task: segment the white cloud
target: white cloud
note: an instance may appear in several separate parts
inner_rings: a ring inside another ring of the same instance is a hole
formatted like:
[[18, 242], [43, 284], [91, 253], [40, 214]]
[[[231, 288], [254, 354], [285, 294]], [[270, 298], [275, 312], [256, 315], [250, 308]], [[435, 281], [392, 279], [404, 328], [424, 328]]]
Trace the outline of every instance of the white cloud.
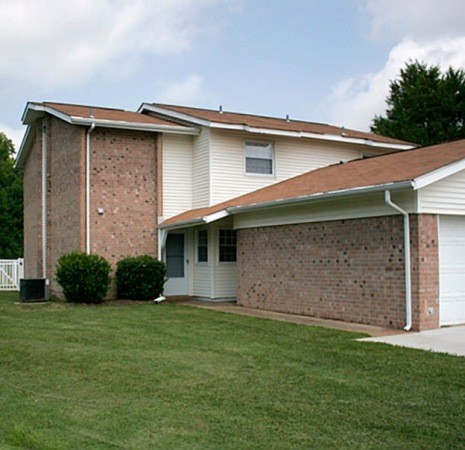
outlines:
[[395, 79], [406, 62], [415, 59], [434, 65], [439, 64], [444, 71], [450, 66], [455, 67], [465, 67], [465, 37], [450, 39], [424, 44], [408, 39], [403, 41], [392, 49], [384, 66], [377, 72], [365, 74], [340, 81], [334, 88], [327, 105], [331, 119], [335, 123], [350, 127], [364, 130], [368, 129], [374, 116], [384, 114], [386, 107], [385, 100], [389, 90], [389, 81]]
[[383, 115], [386, 109], [385, 99], [389, 91], [389, 82], [398, 76], [401, 68], [411, 59], [433, 65], [438, 65], [445, 71], [449, 66], [465, 69], [465, 30], [462, 25], [465, 20], [465, 3], [461, 0], [443, 0], [440, 4], [435, 0], [367, 0], [366, 8], [372, 15], [372, 24], [373, 34], [377, 36], [389, 34], [397, 38], [398, 43], [393, 47], [383, 67], [379, 70], [342, 80], [333, 87], [332, 93], [325, 105], [330, 121], [349, 127], [368, 130], [375, 115]]
[[200, 99], [202, 93], [203, 79], [197, 75], [190, 75], [181, 81], [172, 83], [164, 87], [158, 95], [157, 97], [157, 101], [172, 103], [192, 104]]
[[22, 128], [18, 129], [12, 128], [2, 123], [0, 123], [0, 132], [3, 132], [7, 137], [13, 141], [15, 148], [16, 151], [18, 151], [26, 128]]
[[465, 7], [463, 0], [409, 0], [366, 0], [365, 10], [372, 16], [372, 32], [374, 37], [382, 37], [387, 35], [398, 39], [407, 38], [415, 38], [423, 40], [435, 39], [439, 37], [464, 35]]
[[207, 9], [226, 3], [234, 5], [234, 0], [87, 0], [72, 1], [54, 0], [0, 0], [0, 47], [2, 51], [0, 62], [0, 79], [12, 77], [45, 86], [83, 83], [100, 70], [117, 70], [128, 59], [133, 60], [132, 56], [139, 54], [166, 55], [178, 54], [190, 48], [194, 40], [209, 28]]

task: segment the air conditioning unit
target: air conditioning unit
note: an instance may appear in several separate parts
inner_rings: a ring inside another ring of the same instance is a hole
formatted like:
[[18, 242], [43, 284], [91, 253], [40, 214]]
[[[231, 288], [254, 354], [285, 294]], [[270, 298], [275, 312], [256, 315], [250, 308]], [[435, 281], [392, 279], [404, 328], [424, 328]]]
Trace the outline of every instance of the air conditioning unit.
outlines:
[[20, 279], [20, 300], [23, 302], [41, 302], [48, 301], [49, 297], [48, 280], [44, 278], [38, 278], [34, 279]]

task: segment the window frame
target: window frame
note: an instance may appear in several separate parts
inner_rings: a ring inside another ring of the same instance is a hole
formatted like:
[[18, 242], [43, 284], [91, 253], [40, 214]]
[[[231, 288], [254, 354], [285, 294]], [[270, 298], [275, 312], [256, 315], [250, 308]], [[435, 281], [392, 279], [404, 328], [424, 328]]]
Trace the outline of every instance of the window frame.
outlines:
[[[209, 257], [209, 233], [208, 229], [200, 229], [196, 230], [196, 263], [197, 265], [201, 265], [208, 266], [210, 258]], [[206, 261], [200, 261], [199, 258], [200, 254], [199, 250], [200, 244], [200, 233], [205, 233], [206, 235], [206, 244], [201, 246], [206, 248]]]
[[[256, 177], [275, 178], [276, 176], [275, 150], [275, 146], [274, 142], [270, 141], [252, 140], [244, 140], [244, 157], [243, 161], [244, 167], [244, 172], [245, 176], [250, 177]], [[247, 172], [247, 147], [253, 147], [254, 145], [258, 147], [264, 147], [264, 145], [271, 147], [271, 173], [267, 173]]]
[[[230, 229], [222, 228], [218, 230], [218, 264], [225, 265], [235, 265], [237, 262], [237, 231], [233, 229]], [[227, 247], [234, 247], [235, 252], [234, 255], [234, 260], [221, 260], [221, 248], [226, 246]], [[234, 234], [233, 235], [234, 241], [234, 245], [229, 244], [221, 244], [222, 232], [226, 232]]]

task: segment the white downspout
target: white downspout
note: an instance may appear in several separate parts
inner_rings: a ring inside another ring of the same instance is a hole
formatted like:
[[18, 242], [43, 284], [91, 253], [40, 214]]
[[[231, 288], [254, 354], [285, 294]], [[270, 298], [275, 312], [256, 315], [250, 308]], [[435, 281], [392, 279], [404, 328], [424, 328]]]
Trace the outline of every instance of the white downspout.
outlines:
[[90, 135], [95, 128], [95, 123], [92, 123], [86, 134], [86, 196], [86, 253], [89, 254], [91, 253], [90, 228]]
[[42, 128], [42, 195], [42, 278], [47, 279], [46, 261], [47, 263], [47, 128], [44, 121]]
[[406, 324], [403, 330], [409, 331], [412, 327], [412, 310], [411, 287], [411, 273], [410, 250], [410, 233], [409, 216], [407, 212], [392, 202], [390, 190], [385, 190], [385, 203], [402, 214], [404, 218], [404, 240], [405, 272], [405, 283], [406, 297], [405, 301], [406, 309]]

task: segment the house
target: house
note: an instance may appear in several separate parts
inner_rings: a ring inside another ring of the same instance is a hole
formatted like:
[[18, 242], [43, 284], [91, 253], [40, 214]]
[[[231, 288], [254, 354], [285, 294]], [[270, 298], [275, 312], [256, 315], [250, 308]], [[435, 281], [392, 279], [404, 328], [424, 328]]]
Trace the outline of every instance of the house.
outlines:
[[465, 141], [419, 149], [406, 142], [328, 125], [282, 119], [178, 106], [143, 103], [137, 112], [48, 102], [27, 104], [23, 119], [28, 128], [15, 164], [25, 170], [25, 268], [27, 277], [46, 276], [55, 292], [54, 269], [60, 254], [76, 249], [101, 254], [113, 264], [124, 256], [146, 253], [165, 259], [170, 277], [165, 290], [168, 295], [189, 295], [208, 300], [237, 299], [239, 304], [259, 308], [401, 328], [427, 329], [465, 321], [465, 297], [460, 275], [465, 234], [463, 194]]

